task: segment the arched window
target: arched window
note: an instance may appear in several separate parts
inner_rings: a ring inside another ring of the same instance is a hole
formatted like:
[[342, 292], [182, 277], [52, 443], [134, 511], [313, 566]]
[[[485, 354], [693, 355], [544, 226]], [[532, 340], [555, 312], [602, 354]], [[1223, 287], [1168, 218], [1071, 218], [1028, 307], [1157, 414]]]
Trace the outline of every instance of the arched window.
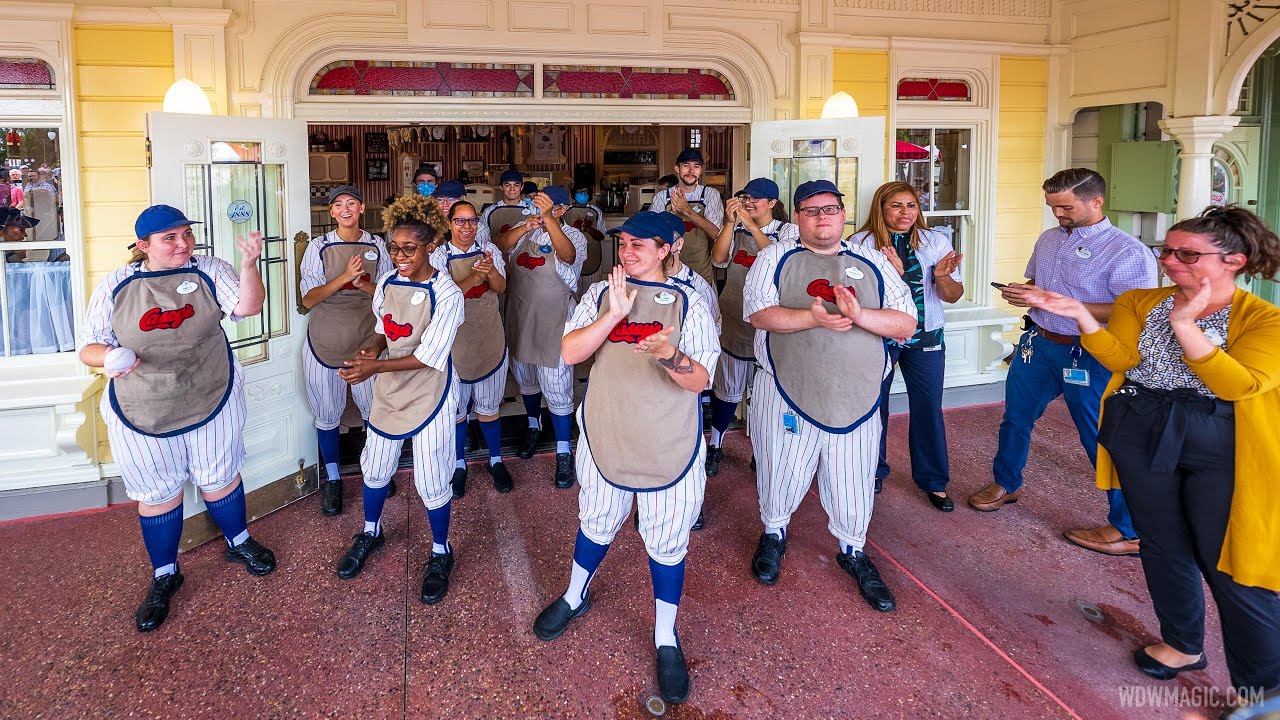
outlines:
[[1238, 163], [1233, 155], [1223, 147], [1215, 147], [1213, 157], [1211, 161], [1211, 175], [1210, 202], [1214, 205], [1224, 205], [1241, 201], [1242, 183], [1242, 176]]
[[53, 69], [46, 63], [34, 58], [6, 58], [0, 57], [0, 89], [40, 89], [51, 90], [55, 88]]
[[972, 92], [968, 83], [962, 80], [954, 79], [922, 78], [904, 78], [897, 84], [897, 100], [902, 101], [930, 101], [953, 102], [972, 102]]

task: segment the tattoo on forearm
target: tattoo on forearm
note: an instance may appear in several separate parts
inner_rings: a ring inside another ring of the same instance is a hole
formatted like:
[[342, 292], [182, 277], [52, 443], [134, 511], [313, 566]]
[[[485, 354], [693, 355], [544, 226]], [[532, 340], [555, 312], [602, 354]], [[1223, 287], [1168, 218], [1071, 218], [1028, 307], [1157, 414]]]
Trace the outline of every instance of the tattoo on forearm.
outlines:
[[684, 353], [677, 347], [672, 357], [667, 359], [659, 358], [656, 360], [660, 365], [677, 374], [689, 374], [693, 372], [693, 366], [692, 359]]

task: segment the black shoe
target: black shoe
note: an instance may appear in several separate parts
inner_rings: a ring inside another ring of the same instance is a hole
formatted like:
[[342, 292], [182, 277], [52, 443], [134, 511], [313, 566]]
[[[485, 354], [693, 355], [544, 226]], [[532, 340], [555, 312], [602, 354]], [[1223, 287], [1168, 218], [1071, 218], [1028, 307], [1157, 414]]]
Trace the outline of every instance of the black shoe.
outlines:
[[718, 475], [723, 457], [723, 451], [721, 447], [709, 447], [707, 451], [705, 462], [705, 472], [707, 477], [713, 477]]
[[341, 514], [343, 510], [342, 489], [342, 484], [340, 480], [338, 481], [326, 481], [322, 483], [322, 513], [326, 516], [335, 516]]
[[433, 553], [426, 569], [420, 599], [424, 604], [435, 604], [440, 602], [448, 592], [450, 576], [454, 567], [454, 557], [451, 551], [443, 554]]
[[396, 483], [393, 479], [389, 481], [387, 488], [387, 493], [386, 498], [389, 499], [395, 496], [397, 492], [397, 487]]
[[488, 466], [489, 473], [493, 479], [495, 490], [501, 493], [507, 493], [512, 491], [514, 487], [514, 480], [502, 461]]
[[947, 495], [940, 497], [929, 491], [925, 491], [925, 494], [931, 504], [940, 511], [945, 512], [952, 512], [954, 508], [953, 500]]
[[874, 493], [878, 495], [882, 493], [884, 481], [884, 478], [880, 477], [876, 477], [874, 483]]
[[753, 454], [750, 460], [750, 468], [754, 473], [757, 469], [757, 462]]
[[361, 571], [366, 561], [371, 554], [383, 546], [385, 542], [384, 534], [380, 533], [375, 536], [368, 533], [362, 532], [354, 536], [354, 541], [351, 547], [340, 560], [337, 570], [337, 575], [343, 579], [351, 579], [356, 577]]
[[468, 472], [466, 468], [456, 468], [453, 474], [451, 482], [453, 499], [459, 499], [465, 496], [466, 492], [466, 483]]
[[574, 485], [576, 478], [572, 455], [569, 453], [558, 453], [556, 457], [556, 464], [555, 487], [558, 489], [566, 489], [570, 488]]
[[528, 459], [533, 456], [539, 443], [541, 431], [537, 428], [527, 427], [518, 454], [523, 459]]
[[158, 629], [166, 619], [169, 611], [169, 601], [183, 583], [185, 577], [178, 571], [154, 579], [148, 592], [135, 614], [135, 622], [137, 629], [141, 632], [148, 632]]
[[762, 533], [757, 548], [753, 556], [751, 566], [753, 575], [763, 584], [772, 585], [778, 581], [780, 570], [780, 561], [786, 550], [786, 541], [770, 533]]
[[677, 644], [673, 646], [664, 646], [657, 648], [656, 671], [659, 690], [662, 697], [667, 703], [676, 704], [684, 702], [689, 694], [690, 680], [683, 652], [677, 638]]
[[1134, 660], [1140, 670], [1145, 674], [1158, 680], [1169, 680], [1174, 678], [1182, 672], [1200, 670], [1207, 667], [1207, 656], [1203, 653], [1198, 661], [1177, 668], [1165, 665], [1148, 654], [1145, 648], [1140, 648], [1134, 651]]
[[692, 530], [700, 530], [704, 528], [705, 522], [705, 510], [701, 510], [699, 514], [691, 527]]
[[633, 512], [633, 523], [636, 530], [639, 531], [640, 523], [638, 508]]
[[266, 548], [250, 537], [238, 546], [226, 548], [224, 557], [227, 561], [239, 563], [245, 565], [249, 573], [256, 576], [262, 576], [270, 573], [276, 568], [276, 560], [272, 551]]
[[896, 604], [892, 595], [869, 557], [861, 551], [857, 551], [852, 554], [840, 553], [837, 557], [837, 562], [839, 566], [856, 580], [861, 594], [871, 607], [877, 611], [888, 612], [896, 609]]
[[549, 641], [558, 637], [564, 632], [570, 621], [586, 613], [591, 608], [589, 592], [577, 609], [571, 609], [563, 597], [559, 597], [538, 615], [533, 626], [533, 632], [540, 640]]

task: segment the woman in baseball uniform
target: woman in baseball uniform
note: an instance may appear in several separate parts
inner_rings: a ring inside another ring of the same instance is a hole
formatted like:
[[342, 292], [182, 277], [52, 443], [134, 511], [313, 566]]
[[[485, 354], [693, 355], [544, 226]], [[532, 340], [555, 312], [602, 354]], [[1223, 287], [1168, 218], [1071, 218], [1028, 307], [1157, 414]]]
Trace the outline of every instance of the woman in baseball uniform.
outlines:
[[[948, 236], [929, 228], [922, 217], [917, 190], [907, 182], [892, 182], [882, 185], [874, 194], [868, 219], [850, 241], [881, 252], [911, 290], [918, 317], [915, 333], [904, 342], [891, 339], [888, 343], [890, 370], [882, 383], [879, 412], [884, 431], [888, 426], [888, 400], [896, 366], [901, 369], [908, 395], [910, 416], [909, 441], [912, 478], [936, 509], [950, 513], [955, 505], [945, 491], [949, 481], [949, 467], [942, 404], [944, 378], [943, 303], [955, 303], [965, 293], [958, 267], [963, 255], [956, 253]], [[891, 470], [886, 460], [887, 432], [882, 432], [874, 487], [878, 493]]]
[[128, 496], [137, 503], [143, 540], [153, 567], [153, 584], [134, 617], [138, 631], [156, 630], [167, 618], [170, 600], [184, 581], [176, 560], [183, 523], [183, 487], [189, 479], [200, 492], [210, 516], [225, 536], [225, 560], [244, 564], [252, 575], [266, 575], [275, 569], [275, 555], [250, 537], [247, 527], [245, 496], [239, 472], [246, 456], [242, 434], [246, 414], [242, 371], [221, 325], [223, 318], [238, 322], [262, 311], [265, 291], [257, 264], [263, 246], [260, 232], [236, 241], [240, 254], [239, 276], [226, 260], [194, 253], [196, 238], [191, 222], [176, 208], [160, 204], [142, 211], [135, 224], [136, 245], [131, 262], [108, 275], [93, 291], [79, 345], [80, 360], [90, 367], [105, 367], [110, 381], [100, 408]]
[[341, 370], [340, 376], [353, 385], [377, 375], [366, 443], [362, 454], [364, 527], [338, 565], [337, 574], [345, 580], [356, 577], [369, 556], [386, 542], [380, 521], [390, 479], [397, 469], [404, 440], [412, 439], [415, 485], [427, 509], [433, 542], [420, 597], [428, 605], [444, 599], [455, 560], [448, 542], [456, 408], [453, 365], [449, 354], [464, 316], [463, 295], [448, 273], [436, 271], [429, 258], [446, 231], [446, 222], [433, 200], [419, 196], [403, 196], [384, 209], [384, 221], [390, 228], [387, 248], [395, 269], [378, 279], [371, 305], [378, 322], [374, 342], [358, 351], [350, 366]]
[[[302, 304], [310, 310], [307, 329], [307, 345], [303, 353], [308, 402], [315, 417], [320, 453], [326, 476], [322, 489], [322, 513], [336, 516], [342, 512], [342, 490], [339, 469], [339, 423], [346, 406], [348, 385], [338, 374], [362, 347], [371, 344], [376, 321], [369, 311], [369, 302], [374, 290], [374, 279], [392, 270], [383, 239], [359, 228], [364, 205], [360, 191], [352, 186], [343, 184], [329, 193], [329, 210], [338, 228], [311, 240], [304, 254], [300, 267]], [[364, 420], [368, 420], [373, 390], [371, 380], [350, 387], [351, 394]]]
[[437, 270], [449, 273], [464, 295], [465, 321], [458, 330], [452, 351], [452, 358], [457, 376], [457, 424], [455, 438], [455, 468], [452, 481], [453, 498], [465, 496], [467, 473], [465, 458], [468, 413], [474, 408], [490, 455], [488, 468], [496, 490], [504, 493], [513, 490], [513, 479], [502, 461], [499, 411], [506, 383], [508, 365], [505, 338], [498, 298], [506, 289], [505, 267], [501, 254], [493, 244], [477, 238], [480, 220], [473, 205], [466, 201], [458, 201], [449, 210], [450, 240], [440, 245], [431, 256], [431, 263]]
[[725, 221], [711, 252], [712, 265], [726, 270], [726, 280], [718, 301], [723, 320], [721, 337], [722, 357], [717, 366], [712, 388], [712, 426], [706, 464], [707, 477], [717, 476], [723, 459], [722, 438], [735, 416], [737, 407], [753, 380], [756, 363], [754, 348], [755, 330], [743, 316], [743, 289], [746, 275], [761, 250], [776, 242], [795, 242], [799, 231], [795, 224], [775, 219], [775, 211], [779, 203], [779, 187], [769, 178], [755, 178], [726, 203]]
[[565, 328], [563, 355], [572, 364], [594, 357], [588, 389], [577, 415], [582, 432], [577, 448], [577, 469], [580, 482], [578, 529], [568, 590], [537, 616], [533, 630], [540, 639], [552, 640], [563, 632], [570, 621], [590, 609], [588, 585], [612, 541], [630, 513], [633, 499], [639, 504], [640, 532], [650, 558], [656, 611], [655, 634], [657, 682], [662, 696], [669, 702], [683, 702], [689, 694], [689, 677], [682, 648], [675, 632], [675, 619], [681, 596], [689, 532], [702, 504], [705, 480], [699, 394], [707, 385], [719, 353], [711, 312], [700, 295], [688, 292], [662, 271], [675, 235], [655, 213], [641, 212], [619, 227], [621, 264], [614, 269], [608, 281], [593, 284]]

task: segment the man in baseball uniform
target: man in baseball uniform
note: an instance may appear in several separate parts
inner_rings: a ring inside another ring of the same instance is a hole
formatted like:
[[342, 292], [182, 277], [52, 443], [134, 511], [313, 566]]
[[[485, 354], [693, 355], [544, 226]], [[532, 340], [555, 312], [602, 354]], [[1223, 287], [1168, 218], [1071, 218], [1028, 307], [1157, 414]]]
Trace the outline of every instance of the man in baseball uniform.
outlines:
[[524, 181], [522, 174], [515, 170], [508, 170], [503, 172], [500, 178], [500, 187], [502, 194], [500, 201], [483, 208], [480, 217], [480, 226], [484, 228], [481, 238], [487, 240], [498, 237], [512, 226], [526, 219], [524, 197], [521, 193]]
[[654, 212], [669, 210], [686, 222], [685, 245], [682, 251], [682, 261], [710, 283], [715, 284], [710, 254], [711, 242], [719, 235], [724, 216], [724, 205], [718, 191], [700, 184], [703, 173], [704, 160], [701, 151], [695, 148], [687, 148], [678, 155], [674, 167], [680, 183], [654, 195], [649, 209]]
[[841, 194], [832, 182], [819, 180], [802, 183], [794, 192], [795, 221], [799, 228], [798, 243], [774, 243], [760, 251], [746, 277], [743, 294], [743, 314], [756, 329], [754, 351], [761, 370], [755, 376], [748, 420], [758, 462], [757, 483], [764, 529], [752, 560], [752, 573], [762, 584], [776, 584], [787, 543], [787, 525], [817, 474], [821, 501], [829, 517], [828, 528], [838, 541], [837, 564], [856, 580], [863, 598], [876, 610], [889, 611], [896, 607], [892, 595], [863, 549], [871, 514], [881, 426], [878, 411], [880, 384], [888, 371], [886, 339], [910, 337], [916, 326], [915, 306], [909, 289], [881, 254], [842, 240], [846, 218]]
[[529, 426], [519, 454], [523, 458], [531, 458], [539, 441], [542, 400], [546, 399], [556, 440], [556, 488], [570, 488], [575, 480], [570, 444], [573, 371], [561, 356], [559, 337], [576, 304], [574, 298], [588, 241], [582, 232], [561, 222], [570, 200], [564, 187], [550, 186], [533, 198], [538, 214], [513, 243], [510, 231], [497, 240], [498, 247], [509, 253], [506, 328], [511, 365], [526, 408]]
[[[343, 184], [329, 193], [329, 211], [339, 227], [311, 240], [303, 256], [300, 267], [302, 304], [310, 309], [303, 360], [308, 400], [315, 419], [321, 458], [326, 476], [322, 489], [322, 511], [326, 516], [342, 513], [342, 489], [339, 471], [339, 423], [346, 406], [348, 385], [337, 373], [356, 355], [359, 349], [372, 341], [375, 329], [375, 318], [369, 311], [369, 303], [374, 290], [374, 280], [392, 269], [383, 239], [360, 229], [360, 220], [365, 208], [360, 191], [353, 186]], [[368, 420], [372, 399], [373, 388], [371, 380], [350, 386], [351, 394], [364, 420]]]

